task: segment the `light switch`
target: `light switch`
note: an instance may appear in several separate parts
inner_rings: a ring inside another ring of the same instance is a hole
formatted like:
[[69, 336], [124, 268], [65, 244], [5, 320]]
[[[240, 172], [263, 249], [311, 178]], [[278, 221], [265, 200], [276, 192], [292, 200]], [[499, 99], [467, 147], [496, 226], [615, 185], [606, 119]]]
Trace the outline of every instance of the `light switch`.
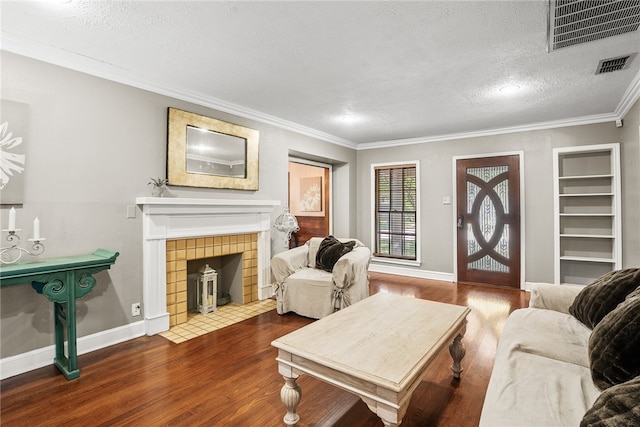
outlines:
[[127, 205], [126, 210], [126, 217], [129, 218], [136, 218], [136, 212], [137, 208], [136, 205]]
[[445, 205], [451, 204], [451, 200], [450, 196], [443, 196], [442, 203]]

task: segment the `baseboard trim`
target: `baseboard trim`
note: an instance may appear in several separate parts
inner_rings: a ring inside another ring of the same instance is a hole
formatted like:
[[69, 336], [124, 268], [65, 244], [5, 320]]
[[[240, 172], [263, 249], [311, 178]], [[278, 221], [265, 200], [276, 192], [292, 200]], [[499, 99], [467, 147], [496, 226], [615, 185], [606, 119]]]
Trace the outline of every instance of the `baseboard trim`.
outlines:
[[424, 270], [410, 268], [392, 265], [371, 263], [369, 267], [369, 271], [412, 277], [443, 281], [452, 282], [454, 281], [454, 275], [451, 273], [447, 273]]
[[[78, 355], [87, 353], [145, 335], [145, 321], [140, 321], [119, 327], [78, 338], [77, 341]], [[53, 364], [53, 360], [55, 356], [55, 345], [49, 346], [13, 356], [0, 359], [0, 379], [4, 379], [46, 366]]]
[[[455, 282], [455, 276], [451, 273], [445, 273], [426, 270], [421, 270], [384, 264], [377, 264], [371, 263], [369, 267], [369, 271], [412, 277], [451, 282]], [[537, 282], [525, 282], [520, 289], [529, 292], [532, 284], [539, 283]], [[543, 284], [547, 282], [539, 282]]]
[[273, 288], [272, 284], [269, 283], [269, 284], [261, 286], [260, 288], [259, 297], [260, 300], [263, 300], [271, 298], [274, 296]]
[[170, 330], [170, 324], [169, 313], [164, 313], [154, 317], [149, 317], [145, 318], [144, 322], [145, 328], [145, 333], [150, 336], [164, 332]]

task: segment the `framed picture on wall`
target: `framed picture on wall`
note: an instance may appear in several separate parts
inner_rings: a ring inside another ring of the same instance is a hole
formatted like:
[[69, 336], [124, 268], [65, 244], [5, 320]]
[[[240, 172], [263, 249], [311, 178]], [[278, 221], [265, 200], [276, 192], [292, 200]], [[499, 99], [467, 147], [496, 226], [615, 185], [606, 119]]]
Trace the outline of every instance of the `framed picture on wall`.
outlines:
[[321, 175], [316, 177], [304, 177], [300, 178], [300, 188], [298, 202], [298, 207], [301, 212], [322, 212], [323, 208], [322, 197], [322, 179]]
[[24, 194], [24, 174], [26, 162], [25, 148], [28, 128], [28, 105], [23, 103], [1, 99], [0, 108], [0, 158], [2, 159], [0, 171], [0, 204], [5, 205], [22, 205]]

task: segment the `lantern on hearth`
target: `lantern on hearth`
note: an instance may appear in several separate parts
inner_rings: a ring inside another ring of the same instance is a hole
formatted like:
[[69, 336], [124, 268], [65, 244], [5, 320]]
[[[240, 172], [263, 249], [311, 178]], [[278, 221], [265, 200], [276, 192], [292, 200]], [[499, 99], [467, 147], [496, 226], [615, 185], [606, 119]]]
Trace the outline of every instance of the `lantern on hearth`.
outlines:
[[217, 296], [217, 289], [218, 273], [207, 264], [199, 270], [199, 275], [197, 283], [197, 307], [201, 314], [205, 314], [216, 310]]

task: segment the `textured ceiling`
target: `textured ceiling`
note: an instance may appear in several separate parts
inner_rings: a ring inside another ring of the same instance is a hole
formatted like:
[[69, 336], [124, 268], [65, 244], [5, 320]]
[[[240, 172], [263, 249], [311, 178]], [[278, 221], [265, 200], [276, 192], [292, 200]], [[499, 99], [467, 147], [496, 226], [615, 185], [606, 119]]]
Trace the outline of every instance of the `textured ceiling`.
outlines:
[[[158, 2], [138, 1], [0, 2], [3, 49], [126, 82], [147, 82], [149, 87], [159, 87], [187, 95], [205, 105], [246, 113], [250, 117], [306, 131], [346, 145], [372, 146], [400, 142], [540, 125], [615, 120], [625, 105], [637, 98], [640, 63], [638, 56], [626, 70], [595, 76], [599, 60], [640, 51], [640, 31], [550, 52], [546, 50], [548, 1], [524, 1], [314, 2]], [[509, 83], [521, 88], [510, 96], [498, 90]]]

